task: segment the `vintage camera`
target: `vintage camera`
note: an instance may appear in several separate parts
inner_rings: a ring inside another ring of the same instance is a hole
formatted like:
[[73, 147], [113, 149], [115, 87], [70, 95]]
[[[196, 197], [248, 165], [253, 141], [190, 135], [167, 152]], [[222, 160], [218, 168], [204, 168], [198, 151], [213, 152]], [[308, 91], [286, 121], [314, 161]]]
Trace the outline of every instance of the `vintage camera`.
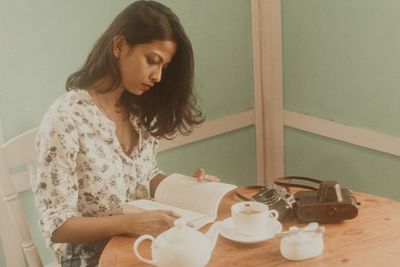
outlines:
[[290, 218], [294, 215], [294, 211], [296, 207], [296, 201], [294, 197], [285, 189], [279, 186], [276, 186], [273, 188], [262, 187], [260, 191], [251, 197], [250, 200], [255, 201], [261, 202], [269, 206], [269, 208], [278, 211], [279, 215], [278, 220], [283, 221]]

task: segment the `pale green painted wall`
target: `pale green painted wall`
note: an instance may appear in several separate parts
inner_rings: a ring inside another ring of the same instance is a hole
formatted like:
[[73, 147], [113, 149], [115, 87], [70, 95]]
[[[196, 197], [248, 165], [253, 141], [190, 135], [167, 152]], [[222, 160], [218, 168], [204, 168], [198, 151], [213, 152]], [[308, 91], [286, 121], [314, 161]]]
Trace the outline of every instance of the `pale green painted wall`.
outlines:
[[[400, 136], [400, 29], [400, 1], [394, 0], [282, 0], [283, 39], [284, 107], [289, 110], [300, 112], [354, 126], [373, 130], [395, 136]], [[291, 129], [285, 129], [286, 174], [290, 175], [294, 174], [341, 180], [345, 185], [355, 190], [364, 191], [400, 200], [400, 158], [320, 137]]]
[[158, 161], [161, 166], [165, 166], [164, 170], [170, 173], [176, 170], [182, 169], [186, 173], [191, 173], [197, 166], [201, 166], [209, 170], [221, 177], [226, 178], [230, 182], [239, 185], [245, 185], [256, 183], [256, 162], [254, 128], [250, 127], [198, 142], [185, 146], [178, 150], [166, 151], [161, 153]]
[[[52, 102], [65, 91], [64, 86], [66, 77], [81, 65], [94, 42], [118, 13], [132, 1], [86, 0], [59, 1], [47, 0], [0, 0], [0, 117], [3, 123], [6, 140], [38, 125], [42, 116]], [[177, 13], [185, 27], [193, 43], [196, 63], [196, 84], [203, 109], [208, 118], [215, 118], [253, 108], [252, 55], [250, 1], [246, 0], [235, 1], [227, 0], [169, 0], [161, 2], [169, 6]], [[200, 166], [228, 182], [240, 184], [255, 183], [256, 179], [254, 128], [250, 127], [244, 129], [185, 146], [176, 150], [163, 152], [159, 156], [159, 165], [168, 172], [180, 172], [190, 174], [196, 167]], [[31, 193], [25, 193], [20, 196], [29, 217], [35, 238], [39, 243], [39, 249], [47, 261], [51, 260], [51, 255], [44, 245], [36, 224], [37, 215], [34, 210]], [[5, 263], [0, 253], [0, 266]]]
[[[2, 35], [0, 45], [0, 75], [1, 80], [0, 103], [0, 115], [4, 124], [6, 139], [26, 130], [38, 125], [42, 115], [55, 98], [64, 92], [64, 84], [67, 76], [81, 66], [88, 52], [97, 38], [105, 29], [117, 13], [132, 1], [83, 0], [63, 1], [39, 0], [35, 1], [23, 0], [18, 1], [8, 0], [0, 0], [0, 31]], [[195, 53], [197, 78], [196, 83], [201, 99], [203, 109], [209, 118], [213, 118], [247, 109], [253, 105], [252, 81], [252, 66], [250, 5], [248, 0], [235, 1], [223, 0], [194, 1], [171, 0], [162, 2], [172, 7], [179, 16], [193, 42]]]

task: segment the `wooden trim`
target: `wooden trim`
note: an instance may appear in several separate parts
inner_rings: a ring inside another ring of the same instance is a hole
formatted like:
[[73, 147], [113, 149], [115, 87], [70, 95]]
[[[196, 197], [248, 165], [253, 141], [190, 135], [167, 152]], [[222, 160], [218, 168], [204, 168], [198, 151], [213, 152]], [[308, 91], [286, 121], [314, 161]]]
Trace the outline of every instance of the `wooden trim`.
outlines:
[[253, 66], [254, 95], [254, 104], [255, 126], [256, 148], [256, 156], [257, 162], [256, 166], [257, 170], [257, 184], [265, 184], [265, 150], [263, 116], [262, 85], [261, 72], [262, 74], [261, 53], [261, 39], [260, 2], [259, 0], [251, 0], [252, 32]]
[[192, 134], [188, 136], [178, 135], [174, 140], [169, 140], [161, 139], [159, 147], [159, 151], [163, 151], [198, 141], [205, 139], [228, 132], [232, 131], [249, 126], [254, 125], [254, 111], [255, 110], [251, 109], [246, 111], [237, 113], [208, 121], [204, 122], [200, 127], [195, 129]]
[[333, 139], [356, 145], [378, 151], [397, 156], [400, 156], [400, 137], [396, 137], [387, 135], [370, 130], [358, 128], [327, 120], [295, 112], [285, 111], [284, 118], [285, 125], [294, 128]]
[[[284, 135], [283, 112], [282, 64], [281, 13], [281, 0], [270, 0], [266, 1], [258, 0], [259, 12], [260, 29], [263, 29], [260, 33], [261, 55], [261, 85], [262, 89], [261, 102], [261, 107], [257, 107], [257, 111], [262, 108], [262, 116], [264, 160], [262, 165], [264, 168], [264, 180], [259, 184], [265, 184], [272, 187], [274, 179], [284, 175]], [[257, 101], [256, 105], [260, 105]]]

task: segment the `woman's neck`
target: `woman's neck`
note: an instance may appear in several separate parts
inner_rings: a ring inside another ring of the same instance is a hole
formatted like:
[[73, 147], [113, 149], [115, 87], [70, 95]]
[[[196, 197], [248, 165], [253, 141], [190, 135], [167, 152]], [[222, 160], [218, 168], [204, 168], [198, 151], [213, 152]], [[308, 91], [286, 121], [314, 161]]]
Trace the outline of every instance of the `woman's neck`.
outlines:
[[110, 88], [112, 84], [111, 80], [109, 77], [97, 81], [92, 85], [87, 88], [90, 94], [96, 94], [96, 99], [101, 99], [102, 104], [108, 107], [109, 108], [114, 108], [120, 106], [120, 98], [122, 94], [125, 90], [122, 86], [118, 85], [117, 86], [114, 90], [104, 93], [100, 93], [106, 88]]

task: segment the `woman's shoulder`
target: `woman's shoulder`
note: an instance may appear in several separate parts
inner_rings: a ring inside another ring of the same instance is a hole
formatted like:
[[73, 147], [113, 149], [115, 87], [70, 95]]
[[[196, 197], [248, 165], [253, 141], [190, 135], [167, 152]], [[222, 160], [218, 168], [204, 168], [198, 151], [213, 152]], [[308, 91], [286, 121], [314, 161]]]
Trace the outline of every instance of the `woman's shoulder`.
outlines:
[[82, 108], [90, 104], [90, 98], [88, 94], [85, 90], [78, 89], [74, 90], [71, 90], [58, 97], [50, 106], [46, 112], [45, 116], [49, 116], [58, 114], [69, 115], [73, 115], [77, 111]]
[[75, 89], [67, 92], [57, 98], [50, 107], [49, 110], [58, 110], [62, 111], [75, 110], [77, 105], [78, 106], [88, 104], [89, 99], [88, 98], [88, 94], [85, 90], [79, 89]]
[[90, 104], [90, 98], [88, 94], [85, 90], [78, 89], [76, 90], [71, 90], [58, 97], [50, 106], [44, 116], [42, 121], [57, 121], [61, 118], [64, 122], [64, 120], [70, 120], [74, 118], [77, 113], [82, 111], [87, 106]]
[[[78, 111], [82, 113], [82, 108], [77, 106], [83, 106], [84, 101], [87, 101], [86, 92], [82, 90], [71, 90], [58, 97], [50, 106], [42, 118], [36, 140], [36, 146], [38, 150], [45, 149], [48, 144], [55, 145], [55, 143], [60, 142], [64, 145], [75, 146], [76, 142], [67, 141], [78, 137], [78, 131], [80, 123]], [[62, 140], [60, 141], [53, 141], [55, 140]]]

